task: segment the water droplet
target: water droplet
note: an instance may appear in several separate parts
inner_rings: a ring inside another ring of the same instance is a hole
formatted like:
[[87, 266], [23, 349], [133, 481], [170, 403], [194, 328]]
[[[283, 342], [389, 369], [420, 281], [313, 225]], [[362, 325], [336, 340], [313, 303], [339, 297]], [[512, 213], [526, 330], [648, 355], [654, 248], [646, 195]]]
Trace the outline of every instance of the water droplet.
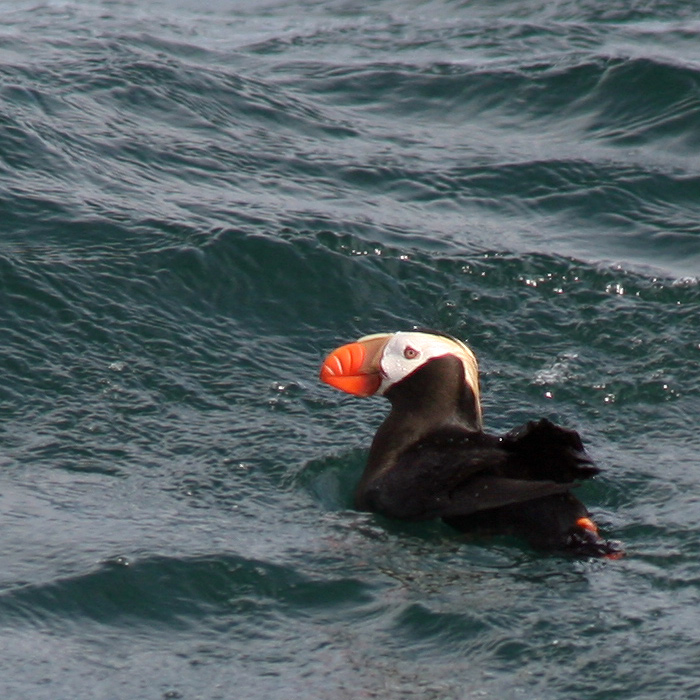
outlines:
[[121, 555], [107, 559], [105, 563], [110, 565], [115, 566], [127, 567], [131, 565], [131, 563], [127, 557], [122, 555]]
[[675, 287], [687, 288], [691, 287], [696, 286], [700, 283], [700, 278], [687, 276], [688, 277], [682, 277], [677, 279], [672, 282], [672, 286]]

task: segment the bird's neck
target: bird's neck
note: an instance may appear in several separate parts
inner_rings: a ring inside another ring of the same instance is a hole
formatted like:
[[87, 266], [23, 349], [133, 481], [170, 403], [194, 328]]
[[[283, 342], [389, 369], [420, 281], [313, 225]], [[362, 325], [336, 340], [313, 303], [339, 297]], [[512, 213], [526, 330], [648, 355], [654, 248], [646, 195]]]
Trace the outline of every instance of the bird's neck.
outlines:
[[385, 394], [392, 404], [391, 412], [380, 426], [372, 442], [365, 471], [359, 484], [358, 493], [362, 493], [370, 482], [392, 468], [403, 451], [434, 432], [446, 428], [462, 429], [466, 432], [482, 432], [480, 408], [475, 394], [465, 382], [463, 365], [457, 358], [447, 356], [432, 360], [414, 373], [389, 389]]

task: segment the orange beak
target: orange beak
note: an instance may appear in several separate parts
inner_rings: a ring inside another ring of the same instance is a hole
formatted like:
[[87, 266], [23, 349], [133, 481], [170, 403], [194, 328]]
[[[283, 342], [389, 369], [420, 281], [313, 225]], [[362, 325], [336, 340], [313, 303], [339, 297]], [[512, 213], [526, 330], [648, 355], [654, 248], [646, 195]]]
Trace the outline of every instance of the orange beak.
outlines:
[[354, 395], [364, 397], [372, 395], [379, 389], [382, 380], [380, 363], [382, 352], [391, 334], [379, 334], [374, 336], [368, 336], [355, 342], [344, 345], [331, 352], [325, 359], [320, 372], [320, 380], [333, 387]]

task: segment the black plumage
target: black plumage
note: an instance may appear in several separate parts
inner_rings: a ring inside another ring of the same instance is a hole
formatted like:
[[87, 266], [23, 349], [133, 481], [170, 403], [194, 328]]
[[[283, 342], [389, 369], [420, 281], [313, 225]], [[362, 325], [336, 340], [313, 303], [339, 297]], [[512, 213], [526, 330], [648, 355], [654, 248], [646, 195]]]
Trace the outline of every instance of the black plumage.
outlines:
[[536, 548], [565, 551], [577, 555], [617, 558], [623, 554], [619, 544], [602, 539], [585, 506], [571, 491], [582, 481], [600, 472], [586, 452], [578, 433], [541, 418], [499, 437], [483, 431], [477, 360], [466, 344], [446, 335], [423, 330], [404, 333], [379, 333], [338, 348], [325, 359], [320, 378], [332, 386], [359, 396], [382, 394], [391, 402], [391, 411], [376, 432], [355, 497], [356, 508], [406, 520], [441, 519], [460, 531], [519, 535]]
[[555, 425], [546, 419], [530, 423], [501, 437], [482, 432], [477, 418], [474, 393], [466, 382], [461, 360], [451, 355], [432, 359], [412, 374], [391, 387], [385, 394], [393, 408], [378, 430], [371, 446], [367, 466], [356, 491], [356, 507], [405, 520], [441, 519], [461, 531], [482, 532], [519, 535], [538, 548], [566, 550], [576, 554], [598, 556], [614, 555], [620, 549], [577, 522], [589, 516], [587, 509], [570, 491], [577, 483], [600, 472], [586, 453], [578, 432]]

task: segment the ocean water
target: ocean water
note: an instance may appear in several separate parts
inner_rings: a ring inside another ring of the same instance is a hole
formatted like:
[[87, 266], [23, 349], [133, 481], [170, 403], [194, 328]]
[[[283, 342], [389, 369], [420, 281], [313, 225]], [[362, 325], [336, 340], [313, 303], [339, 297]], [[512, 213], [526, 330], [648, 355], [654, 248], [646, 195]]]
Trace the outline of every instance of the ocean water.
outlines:
[[[683, 700], [700, 695], [700, 437], [700, 3], [677, 0], [523, 2], [439, 0], [196, 2], [186, 0], [6, 2], [0, 2], [0, 693], [3, 698], [165, 698]], [[603, 474], [578, 490], [608, 537], [623, 540], [629, 555], [621, 561], [583, 561], [539, 554], [513, 539], [466, 539], [438, 524], [407, 525], [352, 511], [352, 493], [385, 403], [340, 395], [316, 380], [324, 353], [363, 334], [414, 326], [436, 327], [468, 341], [481, 360], [485, 422], [498, 432], [543, 415], [579, 430]]]

